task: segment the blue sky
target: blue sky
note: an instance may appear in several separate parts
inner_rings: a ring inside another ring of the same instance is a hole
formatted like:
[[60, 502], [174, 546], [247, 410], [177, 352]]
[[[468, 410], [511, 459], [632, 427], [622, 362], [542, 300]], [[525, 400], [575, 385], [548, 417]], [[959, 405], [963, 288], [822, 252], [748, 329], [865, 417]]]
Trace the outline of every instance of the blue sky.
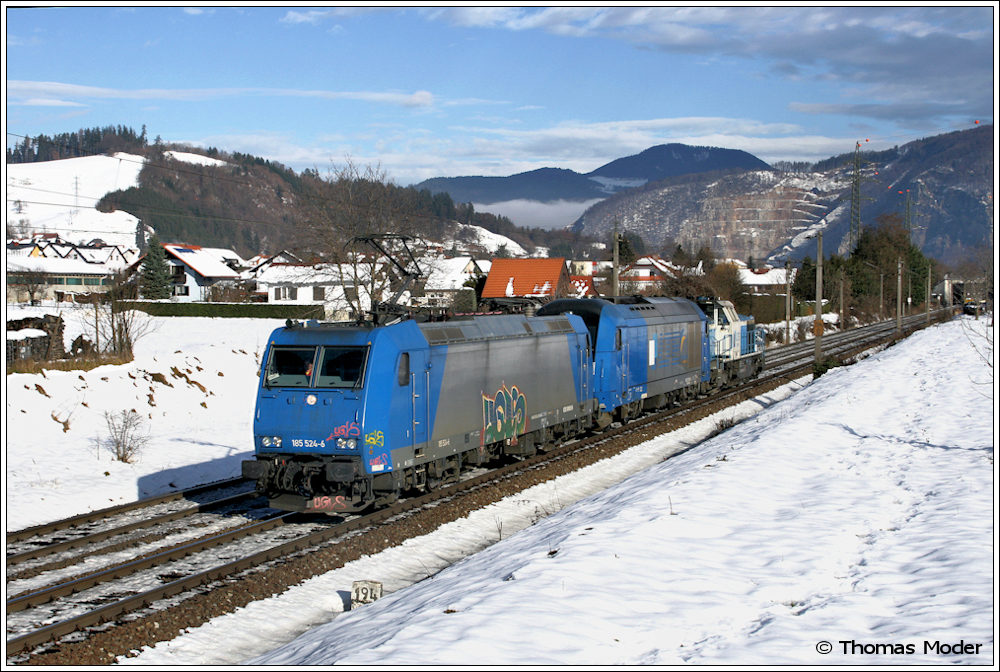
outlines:
[[110, 125], [146, 127], [150, 138], [254, 154], [300, 170], [352, 163], [379, 166], [403, 186], [436, 176], [508, 175], [547, 166], [588, 172], [614, 159], [669, 142], [742, 149], [768, 161], [812, 161], [852, 151], [857, 140], [875, 150], [993, 120], [996, 78], [994, 45], [997, 5], [974, 6], [712, 7], [441, 7], [435, 8], [129, 7], [6, 8], [6, 126], [8, 147], [22, 137]]

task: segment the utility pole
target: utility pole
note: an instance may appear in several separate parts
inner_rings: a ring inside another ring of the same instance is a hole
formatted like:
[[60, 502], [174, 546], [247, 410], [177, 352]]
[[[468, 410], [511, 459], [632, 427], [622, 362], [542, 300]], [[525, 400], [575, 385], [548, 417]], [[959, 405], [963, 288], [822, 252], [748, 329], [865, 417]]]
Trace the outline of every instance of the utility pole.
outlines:
[[791, 343], [790, 338], [790, 324], [791, 302], [790, 280], [789, 267], [789, 259], [786, 257], [785, 269], [786, 273], [786, 292], [785, 299], [786, 325], [785, 344], [788, 345]]
[[850, 248], [853, 250], [860, 238], [860, 205], [861, 199], [860, 195], [861, 183], [861, 161], [860, 142], [856, 142], [856, 147], [853, 166], [851, 206], [850, 237]]
[[853, 162], [852, 188], [851, 199], [851, 212], [849, 242], [852, 253], [860, 240], [862, 227], [860, 210], [862, 200], [872, 200], [870, 198], [862, 199], [861, 194], [862, 182], [876, 181], [870, 178], [862, 178], [862, 171], [865, 164], [870, 164], [870, 161], [862, 161], [861, 156], [860, 142], [857, 142]]
[[840, 303], [840, 327], [842, 331], [847, 329], [847, 322], [845, 316], [846, 308], [844, 302], [844, 280], [843, 271], [841, 268], [839, 280], [840, 295], [839, 299]]
[[913, 277], [912, 272], [908, 270], [908, 294], [906, 304], [906, 313], [908, 317], [912, 312], [912, 306], [913, 302], [912, 297], [912, 289]]
[[818, 259], [816, 281], [816, 302], [814, 326], [815, 354], [815, 361], [818, 365], [821, 361], [822, 349], [821, 341], [823, 332], [822, 307], [823, 281], [822, 275], [823, 271], [822, 232], [818, 232], [818, 240], [817, 255]]
[[902, 261], [901, 257], [898, 257], [897, 284], [897, 309], [896, 313], [897, 331], [901, 332], [902, 302]]
[[912, 214], [911, 201], [908, 188], [906, 191], [906, 197], [904, 215], [904, 221], [911, 243], [912, 241], [912, 232], [913, 228], [912, 221]]
[[619, 237], [617, 221], [614, 223], [613, 246], [612, 291], [612, 298], [617, 298], [619, 295]]
[[929, 327], [930, 323], [930, 314], [931, 292], [931, 268], [928, 263], [927, 284], [927, 289], [925, 297], [926, 313], [926, 323]]

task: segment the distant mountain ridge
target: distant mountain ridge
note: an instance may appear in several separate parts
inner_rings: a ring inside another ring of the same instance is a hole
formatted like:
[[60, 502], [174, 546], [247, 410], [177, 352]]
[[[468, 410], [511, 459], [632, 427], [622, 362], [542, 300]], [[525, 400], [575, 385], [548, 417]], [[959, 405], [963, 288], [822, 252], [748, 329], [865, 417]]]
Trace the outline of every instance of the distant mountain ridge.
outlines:
[[481, 176], [433, 178], [412, 186], [418, 190], [426, 189], [434, 193], [448, 193], [456, 203], [472, 202], [485, 205], [521, 199], [545, 203], [559, 201], [584, 201], [604, 198], [617, 192], [675, 176], [731, 169], [756, 170], [770, 170], [770, 166], [753, 155], [741, 150], [694, 146], [672, 143], [652, 147], [635, 155], [614, 160], [587, 174], [581, 174], [568, 169], [544, 168], [505, 177], [485, 177]]
[[[849, 254], [853, 164], [854, 154], [846, 154], [818, 163], [812, 172], [786, 172], [770, 170], [735, 170], [677, 176], [615, 194], [589, 207], [573, 225], [573, 232], [605, 240], [614, 226], [640, 236], [651, 249], [678, 242], [695, 249], [707, 244], [719, 257], [778, 261], [790, 253], [798, 259], [804, 254], [815, 256], [815, 232], [824, 231], [824, 253]], [[913, 141], [884, 151], [862, 152], [861, 225], [871, 227], [882, 214], [904, 215], [909, 198], [913, 241], [926, 254], [947, 263], [957, 262], [989, 243], [993, 220], [994, 160], [992, 124]]]

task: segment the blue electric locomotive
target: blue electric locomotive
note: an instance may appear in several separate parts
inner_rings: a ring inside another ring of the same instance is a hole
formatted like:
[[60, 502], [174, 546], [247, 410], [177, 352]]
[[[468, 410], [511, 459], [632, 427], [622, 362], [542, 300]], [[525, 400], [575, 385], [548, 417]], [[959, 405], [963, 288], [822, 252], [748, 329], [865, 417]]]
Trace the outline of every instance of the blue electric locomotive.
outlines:
[[595, 349], [593, 356], [594, 389], [601, 412], [597, 423], [604, 427], [614, 421], [626, 422], [643, 411], [664, 407], [673, 402], [686, 400], [706, 391], [705, 384], [709, 381], [711, 365], [705, 314], [695, 303], [683, 298], [631, 297], [615, 303], [604, 299], [560, 299], [545, 305], [539, 310], [538, 315], [573, 314], [580, 315], [592, 333]]
[[442, 482], [456, 479], [464, 464], [482, 464], [504, 453], [529, 454], [570, 432], [578, 432], [594, 415], [589, 369], [590, 335], [580, 318], [573, 316], [537, 318], [509, 315], [448, 322], [403, 321], [389, 326], [368, 328], [311, 322], [274, 330], [266, 350], [254, 418], [255, 460], [243, 462], [243, 477], [254, 479], [276, 508], [304, 511], [350, 512], [393, 502], [406, 489], [431, 489]]
[[279, 509], [333, 513], [357, 511], [393, 502], [406, 490], [430, 490], [457, 477], [464, 466], [483, 464], [504, 454], [527, 456], [592, 428], [628, 421], [646, 410], [660, 408], [724, 386], [734, 379], [754, 375], [763, 368], [763, 338], [751, 319], [737, 315], [730, 302], [633, 297], [614, 302], [602, 299], [564, 299], [545, 305], [535, 317], [507, 315], [438, 322], [401, 321], [388, 326], [367, 327], [308, 322], [274, 330], [265, 353], [254, 421], [255, 460], [243, 462], [243, 474]]

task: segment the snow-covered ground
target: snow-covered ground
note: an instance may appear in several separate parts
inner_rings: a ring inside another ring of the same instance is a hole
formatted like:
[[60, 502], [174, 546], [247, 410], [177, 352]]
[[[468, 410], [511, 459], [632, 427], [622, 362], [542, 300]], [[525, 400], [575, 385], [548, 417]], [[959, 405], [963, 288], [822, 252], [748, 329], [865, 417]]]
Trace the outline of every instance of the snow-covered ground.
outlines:
[[505, 248], [510, 256], [519, 257], [527, 256], [527, 251], [517, 243], [508, 237], [492, 232], [479, 226], [463, 224], [458, 224], [456, 233], [458, 234], [459, 241], [446, 238], [442, 243], [445, 250], [457, 245], [461, 246], [461, 240], [471, 238], [473, 243], [488, 251], [491, 255], [501, 248]]
[[[90, 371], [47, 371], [43, 374], [13, 374], [6, 376], [5, 470], [7, 531], [18, 529], [206, 482], [240, 475], [240, 463], [252, 448], [252, 418], [259, 360], [271, 331], [284, 324], [282, 320], [191, 318], [148, 318], [148, 333], [137, 340], [134, 361], [129, 365], [99, 367]], [[107, 445], [109, 432], [106, 412], [114, 418], [134, 409], [141, 419], [138, 435], [149, 440], [132, 465], [114, 459]], [[28, 308], [7, 306], [7, 320], [35, 315], [61, 313], [66, 323], [64, 337], [67, 347], [78, 334], [91, 332], [92, 310], [61, 303], [61, 308]]]
[[[584, 471], [543, 484], [405, 544], [305, 582], [282, 595], [250, 605], [120, 662], [145, 665], [264, 664], [674, 664], [994, 664], [994, 358], [980, 359], [988, 321], [962, 318], [924, 330], [856, 365], [832, 370], [816, 381], [804, 379], [675, 433], [656, 438]], [[274, 322], [169, 318], [138, 344], [136, 363], [85, 372], [7, 375], [7, 530], [234, 473], [249, 452], [256, 362]], [[92, 443], [105, 422], [104, 411], [135, 407], [147, 418], [152, 440], [137, 465], [115, 463]], [[389, 594], [375, 603], [343, 613], [354, 580], [381, 580]], [[723, 420], [750, 418], [708, 440]], [[160, 372], [173, 388], [152, 380]], [[85, 326], [85, 313], [70, 320]]]

